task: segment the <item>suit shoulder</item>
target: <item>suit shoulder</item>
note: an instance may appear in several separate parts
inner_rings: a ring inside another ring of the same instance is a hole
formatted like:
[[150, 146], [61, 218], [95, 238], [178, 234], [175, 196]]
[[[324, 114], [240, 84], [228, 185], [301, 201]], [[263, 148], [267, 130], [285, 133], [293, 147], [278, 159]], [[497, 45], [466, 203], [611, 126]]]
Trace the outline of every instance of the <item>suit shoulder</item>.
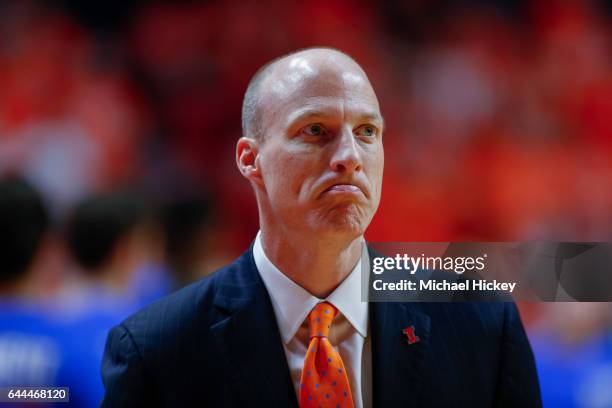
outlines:
[[517, 324], [522, 327], [519, 313], [515, 303], [507, 300], [500, 301], [474, 301], [442, 302], [422, 303], [421, 306], [425, 309], [432, 320], [452, 326], [459, 326], [466, 330], [475, 329], [482, 334], [499, 338], [504, 335], [507, 329]]

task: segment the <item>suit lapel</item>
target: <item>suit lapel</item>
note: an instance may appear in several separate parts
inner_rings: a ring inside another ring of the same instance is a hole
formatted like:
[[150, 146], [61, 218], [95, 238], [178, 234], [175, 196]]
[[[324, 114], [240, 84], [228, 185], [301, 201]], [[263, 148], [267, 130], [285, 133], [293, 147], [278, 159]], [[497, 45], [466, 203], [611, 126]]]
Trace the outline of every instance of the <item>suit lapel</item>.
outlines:
[[239, 267], [228, 276], [220, 287], [215, 299], [215, 306], [227, 313], [228, 317], [212, 326], [210, 330], [215, 339], [218, 348], [230, 366], [231, 379], [238, 394], [243, 406], [274, 406], [297, 407], [297, 401], [278, 327], [268, 293], [256, 269], [251, 249], [239, 260]]
[[409, 303], [382, 302], [371, 304], [371, 314], [372, 356], [373, 406], [378, 407], [412, 407], [417, 405], [422, 369], [429, 342], [430, 330], [430, 319], [428, 315], [418, 309], [418, 303]]

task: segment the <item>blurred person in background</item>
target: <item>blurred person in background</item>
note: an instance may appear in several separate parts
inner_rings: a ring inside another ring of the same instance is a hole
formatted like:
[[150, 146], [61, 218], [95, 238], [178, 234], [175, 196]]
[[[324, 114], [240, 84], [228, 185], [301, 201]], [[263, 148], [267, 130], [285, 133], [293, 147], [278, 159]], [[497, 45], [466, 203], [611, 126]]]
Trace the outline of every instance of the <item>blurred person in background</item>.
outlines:
[[612, 408], [612, 332], [612, 307], [610, 303], [600, 302], [596, 303], [574, 302], [544, 304], [529, 336], [535, 353], [538, 357], [537, 364], [541, 380], [542, 396], [544, 406], [559, 408]]
[[228, 262], [231, 258], [226, 254], [226, 250], [218, 245], [219, 240], [216, 232], [221, 228], [218, 224], [221, 220], [213, 207], [213, 203], [208, 195], [195, 193], [181, 195], [170, 200], [162, 206], [160, 222], [163, 226], [165, 239], [165, 251], [167, 266], [175, 280], [175, 287], [179, 288], [200, 278], [207, 275]]
[[[80, 310], [79, 303], [83, 302], [88, 305], [106, 309], [125, 303], [138, 303], [141, 294], [130, 292], [130, 283], [138, 270], [150, 260], [157, 235], [147, 211], [144, 199], [137, 194], [125, 191], [115, 191], [86, 198], [77, 205], [68, 219], [66, 231], [66, 240], [76, 267], [74, 272], [67, 278], [61, 298], [75, 304], [70, 307]], [[101, 299], [107, 299], [110, 303], [106, 306], [100, 303]], [[149, 276], [150, 280], [155, 281], [157, 276]]]
[[48, 296], [40, 287], [41, 277], [45, 270], [52, 267], [49, 244], [49, 215], [41, 196], [29, 183], [17, 177], [5, 176], [0, 181], [0, 386], [46, 386], [61, 385], [61, 370], [68, 353], [59, 340], [60, 326], [53, 320], [49, 310], [49, 303], [45, 300]]
[[[116, 191], [87, 198], [77, 205], [69, 218], [65, 233], [68, 246], [76, 265], [68, 276], [55, 310], [65, 329], [65, 336], [61, 339], [71, 351], [66, 364], [66, 385], [71, 387], [71, 401], [79, 406], [90, 407], [98, 404], [103, 394], [103, 388], [99, 376], [99, 366], [102, 356], [105, 338], [109, 329], [128, 314], [169, 290], [170, 285], [163, 267], [157, 267], [156, 256], [158, 234], [150, 219], [144, 200], [136, 192]], [[132, 282], [140, 273], [148, 284], [139, 286], [137, 292]]]

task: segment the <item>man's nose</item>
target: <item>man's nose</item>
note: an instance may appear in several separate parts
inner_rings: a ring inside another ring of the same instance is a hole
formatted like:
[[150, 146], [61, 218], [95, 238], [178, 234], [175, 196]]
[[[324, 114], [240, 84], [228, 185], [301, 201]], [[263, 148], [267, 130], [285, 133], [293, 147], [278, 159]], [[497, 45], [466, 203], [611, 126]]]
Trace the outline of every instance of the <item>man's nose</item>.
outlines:
[[336, 172], [341, 173], [353, 173], [362, 169], [362, 161], [356, 139], [350, 130], [343, 130], [339, 136], [330, 163], [331, 169]]

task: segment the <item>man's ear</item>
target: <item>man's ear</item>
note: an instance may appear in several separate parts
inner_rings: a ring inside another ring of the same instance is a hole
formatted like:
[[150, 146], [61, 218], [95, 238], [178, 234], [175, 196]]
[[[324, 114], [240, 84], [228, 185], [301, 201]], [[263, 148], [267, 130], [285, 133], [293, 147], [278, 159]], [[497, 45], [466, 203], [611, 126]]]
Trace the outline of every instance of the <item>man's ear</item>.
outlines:
[[237, 141], [236, 152], [236, 161], [238, 169], [244, 177], [250, 181], [261, 184], [261, 170], [259, 166], [258, 153], [259, 155], [259, 145], [258, 141], [252, 138], [242, 137]]

